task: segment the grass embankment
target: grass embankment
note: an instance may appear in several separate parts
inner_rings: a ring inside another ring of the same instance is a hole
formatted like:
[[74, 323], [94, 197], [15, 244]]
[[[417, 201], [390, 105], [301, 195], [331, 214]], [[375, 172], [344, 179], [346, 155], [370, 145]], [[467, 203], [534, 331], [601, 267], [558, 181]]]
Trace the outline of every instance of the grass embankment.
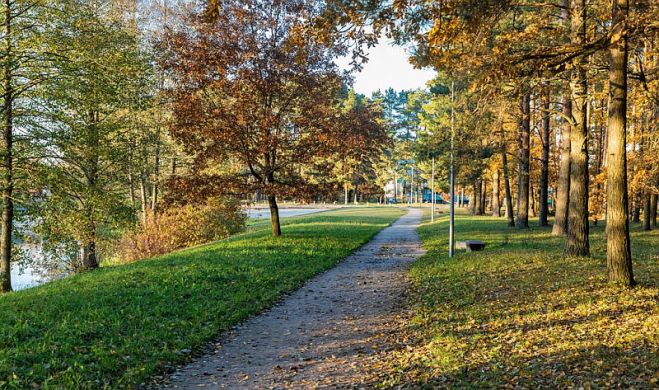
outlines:
[[479, 239], [487, 243], [486, 251], [470, 253], [460, 252], [452, 260], [446, 256], [448, 221], [443, 215], [435, 224], [423, 224], [418, 231], [429, 253], [412, 266], [414, 316], [408, 329], [413, 346], [397, 356], [393, 375], [386, 384], [406, 383], [415, 387], [424, 383], [431, 387], [468, 388], [477, 387], [574, 388], [656, 388], [659, 370], [659, 231], [642, 232], [637, 224], [632, 227], [632, 247], [637, 287], [631, 291], [610, 287], [606, 283], [605, 239], [601, 225], [592, 229], [591, 242], [593, 258], [566, 258], [563, 254], [563, 239], [550, 236], [551, 228], [533, 227], [525, 232], [508, 228], [504, 219], [462, 216], [456, 219], [456, 240]]
[[123, 266], [109, 267], [0, 297], [0, 388], [20, 388], [33, 387], [83, 389], [137, 387], [152, 375], [185, 361], [194, 353], [200, 351], [222, 331], [269, 306], [284, 293], [293, 290], [314, 275], [333, 266], [401, 215], [402, 211], [394, 208], [337, 210], [336, 211], [289, 219], [283, 223], [283, 237], [272, 238], [268, 227], [236, 236], [224, 241]]

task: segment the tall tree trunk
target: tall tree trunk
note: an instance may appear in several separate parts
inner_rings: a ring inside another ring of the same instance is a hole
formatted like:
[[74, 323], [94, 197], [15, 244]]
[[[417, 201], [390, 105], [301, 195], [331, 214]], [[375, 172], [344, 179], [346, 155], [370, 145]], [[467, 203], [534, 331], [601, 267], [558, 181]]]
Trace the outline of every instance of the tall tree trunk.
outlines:
[[280, 223], [279, 210], [275, 195], [271, 193], [268, 197], [269, 205], [271, 216], [271, 223], [272, 235], [276, 237], [281, 235], [281, 228]]
[[160, 169], [161, 137], [161, 129], [159, 123], [156, 134], [155, 149], [154, 163], [153, 174], [153, 179], [151, 191], [151, 208], [155, 209], [158, 202], [159, 191], [160, 175]]
[[657, 226], [657, 216], [658, 198], [657, 194], [652, 194], [651, 197], [650, 220], [651, 219], [652, 226], [656, 228]]
[[570, 98], [564, 93], [562, 103], [562, 112], [565, 117], [561, 125], [561, 148], [559, 174], [557, 186], [557, 190], [555, 212], [555, 218], [552, 230], [552, 235], [563, 235], [567, 234], [570, 184], [570, 173], [571, 169], [570, 164], [571, 146], [570, 144], [571, 124], [569, 120], [565, 118], [572, 118], [572, 104]]
[[134, 176], [132, 172], [132, 169], [129, 165], [128, 172], [129, 197], [133, 208], [135, 211], [137, 203], [136, 199], [135, 188], [135, 183]]
[[[568, 228], [566, 244], [566, 254], [572, 256], [589, 256], [588, 194], [589, 175], [588, 170], [588, 136], [586, 108], [587, 102], [587, 82], [585, 64], [586, 58], [580, 57], [573, 61], [574, 67], [570, 84], [572, 93], [574, 126], [571, 131], [570, 184], [568, 223]], [[571, 16], [572, 44], [582, 45], [586, 44], [586, 0], [573, 0], [571, 6]]]
[[[86, 154], [85, 163], [85, 182], [86, 190], [93, 194], [97, 194], [99, 190], [97, 187], [98, 183], [100, 149], [100, 138], [98, 126], [99, 121], [98, 112], [92, 110], [89, 114], [89, 122], [87, 126], [87, 138], [84, 145]], [[81, 246], [82, 266], [82, 270], [91, 270], [99, 267], [96, 244], [97, 238], [97, 233], [96, 218], [93, 203], [94, 199], [87, 199], [84, 209], [85, 214], [83, 220], [85, 221], [84, 232]]]
[[149, 204], [148, 195], [148, 187], [146, 175], [143, 171], [140, 175], [140, 193], [142, 213], [142, 217], [143, 223], [146, 223], [146, 219], [148, 215]]
[[515, 226], [514, 216], [513, 212], [512, 197], [510, 185], [510, 179], [507, 158], [507, 153], [503, 130], [503, 126], [500, 129], [500, 150], [502, 161], [502, 167], [504, 179], [504, 186], [506, 209], [506, 215], [508, 223], [508, 226], [512, 227]]
[[462, 188], [463, 187], [459, 186], [456, 192], [457, 203], [457, 207], [462, 207], [462, 198], [461, 194]]
[[397, 198], [398, 194], [397, 177], [395, 171], [394, 174], [394, 203], [398, 203], [398, 202]]
[[482, 180], [481, 198], [480, 207], [480, 211], [479, 215], [485, 215], [486, 205], [486, 201], [487, 189], [486, 180], [484, 177]]
[[499, 170], [497, 169], [493, 172], [492, 195], [492, 216], [497, 217], [501, 217], [499, 188], [500, 184]]
[[13, 173], [13, 86], [12, 63], [13, 56], [12, 47], [12, 18], [11, 11], [12, 1], [5, 0], [5, 23], [4, 27], [5, 49], [4, 85], [5, 93], [4, 104], [3, 143], [2, 147], [4, 171], [2, 177], [2, 224], [0, 234], [0, 293], [11, 291], [11, 256], [14, 207], [13, 202], [13, 188], [14, 184]]
[[[156, 127], [155, 150], [153, 176], [151, 200], [151, 205], [154, 210], [158, 203], [160, 179], [161, 151], [162, 116], [162, 111], [160, 107], [158, 107], [157, 123]], [[164, 89], [165, 85], [165, 76], [163, 72], [159, 72], [158, 88], [161, 94]], [[164, 18], [166, 21], [167, 17]]]
[[529, 209], [529, 216], [533, 217], [537, 217], [536, 208], [537, 207], [536, 200], [536, 190], [532, 184], [530, 187], [530, 192], [529, 198], [530, 202]]
[[344, 184], [344, 205], [348, 206], [349, 193], [348, 186], [345, 182]]
[[480, 199], [477, 195], [477, 187], [478, 183], [474, 182], [472, 185], [472, 195], [470, 201], [470, 212], [472, 215], [476, 215], [478, 209], [477, 204], [477, 198]]
[[651, 193], [650, 195], [649, 193], [644, 195], [644, 204], [643, 217], [644, 215], [643, 222], [643, 230], [648, 231], [652, 230], [651, 219]]
[[479, 177], [476, 182], [474, 191], [475, 191], [474, 195], [475, 201], [474, 215], [482, 215], [482, 181]]
[[516, 227], [520, 229], [528, 228], [529, 194], [530, 155], [530, 94], [526, 91], [521, 98], [520, 106], [522, 115], [518, 128], [519, 173], [518, 174], [518, 205]]
[[[601, 102], [601, 112], [600, 125], [596, 129], [597, 133], [595, 134], [596, 138], [595, 173], [595, 177], [597, 177], [601, 174], [604, 163], [605, 148], [604, 139], [604, 135], [606, 132], [606, 128], [605, 119], [606, 115], [605, 110], [605, 102], [603, 99]], [[598, 198], [605, 191], [605, 187], [603, 190], [603, 184], [598, 180], [596, 187]], [[598, 208], [597, 213], [594, 217], [594, 224], [596, 225], [601, 214]]]
[[170, 173], [172, 176], [176, 175], [177, 171], [177, 156], [174, 154], [171, 159]]
[[548, 111], [550, 107], [549, 98], [549, 92], [546, 92], [546, 96], [544, 98], [543, 106], [544, 110], [543, 114], [541, 138], [542, 146], [541, 168], [540, 189], [539, 226], [548, 226], [549, 198], [549, 164], [550, 142], [550, 115]]
[[608, 142], [607, 219], [606, 227], [607, 245], [607, 259], [608, 279], [610, 283], [619, 284], [631, 287], [635, 284], [633, 273], [629, 232], [626, 149], [627, 103], [627, 77], [628, 57], [626, 32], [624, 27], [629, 9], [628, 0], [614, 0], [612, 8], [612, 27], [616, 32], [612, 37], [612, 44], [609, 49], [609, 99]]
[[641, 192], [637, 193], [636, 194], [634, 198], [634, 203], [632, 221], [636, 223], [640, 222], [640, 218], [641, 200]]
[[91, 270], [99, 267], [98, 258], [96, 248], [96, 230], [95, 223], [92, 216], [87, 222], [86, 232], [86, 236], [82, 245], [82, 270]]

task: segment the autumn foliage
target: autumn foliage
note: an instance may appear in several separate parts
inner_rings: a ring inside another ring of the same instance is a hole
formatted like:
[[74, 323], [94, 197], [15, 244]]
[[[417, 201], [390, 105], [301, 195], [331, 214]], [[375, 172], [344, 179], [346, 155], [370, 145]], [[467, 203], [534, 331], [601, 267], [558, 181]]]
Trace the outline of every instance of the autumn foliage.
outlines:
[[236, 200], [212, 198], [201, 204], [188, 204], [181, 206], [174, 206], [157, 213], [150, 213], [136, 232], [129, 232], [120, 240], [116, 253], [121, 262], [129, 262], [168, 253], [175, 250], [214, 241], [225, 238], [244, 229], [247, 216], [241, 209], [239, 204]]
[[[169, 59], [165, 65], [171, 72], [176, 86], [172, 91], [174, 123], [171, 134], [194, 158], [192, 173], [174, 179], [181, 193], [188, 197], [205, 197], [213, 193], [240, 194], [260, 192], [268, 196], [273, 219], [273, 235], [280, 235], [276, 198], [287, 195], [299, 198], [312, 197], [324, 183], [331, 164], [319, 163], [319, 159], [330, 157], [346, 149], [344, 142], [336, 142], [346, 128], [341, 124], [352, 122], [354, 115], [346, 119], [339, 105], [345, 82], [333, 60], [341, 46], [317, 40], [315, 31], [309, 23], [319, 11], [316, 2], [297, 0], [271, 1], [223, 1], [210, 18], [206, 12], [193, 12], [188, 15], [188, 28], [171, 32], [165, 44], [170, 48]], [[350, 131], [360, 132], [360, 125], [350, 127]]]

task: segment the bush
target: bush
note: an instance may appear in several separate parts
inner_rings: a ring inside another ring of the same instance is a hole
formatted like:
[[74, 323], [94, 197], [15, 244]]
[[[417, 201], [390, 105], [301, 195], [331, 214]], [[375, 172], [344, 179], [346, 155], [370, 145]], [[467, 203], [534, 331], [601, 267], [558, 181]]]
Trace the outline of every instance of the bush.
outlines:
[[117, 252], [120, 262], [129, 262], [168, 253], [175, 250], [222, 239], [244, 230], [247, 216], [241, 209], [238, 201], [226, 199], [210, 199], [206, 204], [199, 204], [177, 205], [156, 213], [151, 213], [146, 217], [145, 221], [136, 231], [132, 231], [123, 236], [118, 245]]

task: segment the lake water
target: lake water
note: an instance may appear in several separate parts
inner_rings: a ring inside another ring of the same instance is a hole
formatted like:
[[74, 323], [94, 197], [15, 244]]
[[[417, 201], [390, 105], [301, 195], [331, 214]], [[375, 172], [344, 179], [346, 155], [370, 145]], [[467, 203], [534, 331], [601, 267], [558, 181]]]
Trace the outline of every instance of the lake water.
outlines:
[[15, 290], [21, 290], [27, 288], [32, 287], [41, 283], [40, 277], [34, 273], [32, 269], [28, 267], [21, 270], [18, 265], [12, 263], [11, 274], [12, 288]]
[[[12, 264], [11, 274], [12, 284], [12, 288], [15, 290], [20, 290], [35, 286], [43, 282], [40, 276], [34, 272], [34, 270], [28, 267], [22, 269], [16, 264]], [[311, 208], [307, 209], [297, 208], [283, 208], [279, 210], [281, 218], [293, 217], [325, 211], [328, 209], [318, 208]], [[246, 210], [246, 212], [249, 218], [258, 219], [270, 218], [270, 211], [266, 208], [253, 208]]]

